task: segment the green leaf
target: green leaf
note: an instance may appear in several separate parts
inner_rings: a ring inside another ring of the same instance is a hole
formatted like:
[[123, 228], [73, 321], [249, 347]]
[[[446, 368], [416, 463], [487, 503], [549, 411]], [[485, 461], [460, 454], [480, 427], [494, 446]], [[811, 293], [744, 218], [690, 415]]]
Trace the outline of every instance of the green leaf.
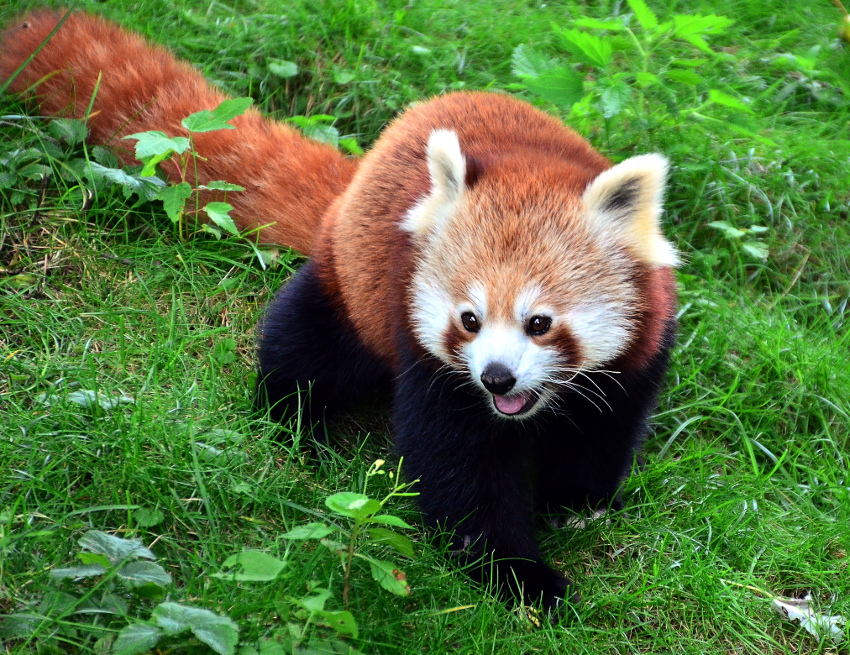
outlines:
[[627, 0], [628, 3], [638, 21], [643, 28], [649, 31], [655, 31], [658, 27], [658, 21], [656, 16], [649, 8], [643, 0]]
[[302, 526], [297, 526], [280, 536], [285, 539], [300, 540], [321, 539], [336, 531], [335, 529], [323, 523], [313, 522]]
[[413, 527], [402, 519], [395, 516], [382, 514], [374, 516], [368, 519], [367, 523], [378, 523], [406, 529], [413, 529]]
[[67, 615], [71, 613], [78, 607], [79, 601], [77, 597], [65, 592], [53, 590], [48, 590], [38, 606], [38, 610], [43, 616], [57, 617]]
[[552, 62], [539, 52], [528, 46], [521, 44], [515, 48], [512, 57], [512, 70], [513, 74], [519, 77], [536, 77], [548, 70], [552, 68]]
[[121, 562], [129, 558], [142, 558], [152, 560], [156, 559], [155, 555], [137, 540], [120, 538], [100, 531], [91, 530], [78, 540], [78, 545], [85, 550], [104, 555], [114, 564]]
[[282, 78], [288, 78], [297, 75], [298, 71], [298, 65], [294, 62], [277, 59], [268, 59], [268, 69], [275, 75]]
[[343, 70], [339, 70], [334, 72], [333, 79], [336, 84], [344, 85], [349, 83], [356, 79], [356, 75], [353, 71]]
[[160, 628], [168, 635], [175, 635], [187, 629], [191, 630], [195, 637], [209, 646], [220, 655], [232, 655], [235, 651], [235, 647], [238, 640], [238, 627], [230, 618], [219, 616], [208, 610], [181, 605], [169, 602], [165, 602], [157, 606], [153, 612], [153, 617]]
[[743, 231], [736, 228], [726, 221], [713, 221], [707, 226], [720, 230], [728, 237], [734, 239], [739, 239], [747, 234]]
[[50, 406], [65, 402], [69, 402], [80, 406], [86, 408], [100, 407], [105, 410], [110, 410], [115, 408], [122, 404], [133, 403], [135, 399], [126, 395], [114, 396], [103, 393], [99, 391], [89, 390], [79, 390], [69, 393], [63, 397], [55, 393], [47, 393], [39, 394], [36, 398], [37, 402]]
[[166, 593], [166, 589], [159, 585], [151, 583], [147, 583], [132, 588], [133, 594], [137, 597], [155, 602], [159, 602], [165, 599]]
[[685, 59], [677, 58], [670, 62], [678, 66], [693, 68], [697, 68], [701, 67], [711, 60], [704, 58], [691, 58]]
[[711, 89], [709, 92], [709, 101], [713, 103], [725, 106], [748, 113], [753, 113], [753, 111], [747, 103], [735, 97], [715, 89]]
[[225, 455], [225, 451], [209, 444], [199, 441], [197, 441], [192, 444], [196, 451], [199, 457], [205, 461], [213, 462]]
[[770, 230], [770, 228], [766, 226], [756, 225], [752, 225], [748, 230], [749, 232], [754, 234], [758, 233], [762, 233], [766, 232]]
[[148, 584], [154, 584], [163, 587], [170, 585], [172, 581], [171, 576], [159, 565], [152, 562], [130, 562], [116, 571], [116, 575], [134, 587]]
[[253, 99], [249, 97], [239, 97], [225, 100], [217, 107], [212, 111], [214, 117], [220, 120], [225, 121], [231, 120], [237, 116], [244, 114], [253, 104]]
[[347, 611], [320, 611], [313, 614], [313, 620], [322, 625], [332, 629], [340, 634], [349, 635], [356, 639], [359, 633], [357, 624], [352, 614]]
[[705, 16], [697, 14], [673, 14], [673, 36], [677, 38], [686, 38], [694, 35], [715, 34], [723, 34], [735, 21], [724, 16], [720, 16], [712, 14]]
[[96, 162], [104, 166], [114, 168], [120, 168], [122, 164], [120, 159], [108, 148], [101, 146], [93, 146], [91, 149], [91, 154]]
[[562, 45], [572, 54], [580, 60], [586, 63], [599, 68], [604, 68], [610, 63], [612, 55], [612, 48], [609, 42], [598, 36], [572, 29], [566, 30], [553, 25], [553, 29], [560, 38]]
[[50, 134], [61, 141], [73, 146], [82, 143], [87, 138], [87, 128], [85, 122], [79, 119], [61, 118], [56, 118], [51, 121], [48, 127]]
[[164, 209], [172, 222], [178, 222], [185, 209], [186, 200], [192, 195], [192, 189], [188, 182], [182, 182], [178, 184], [161, 188], [157, 193], [157, 198], [163, 202]]
[[769, 255], [769, 250], [766, 244], [756, 241], [748, 241], [741, 243], [742, 247], [747, 253], [756, 258], [763, 261], [767, 259]]
[[408, 584], [404, 573], [396, 567], [394, 563], [387, 561], [371, 558], [367, 558], [370, 564], [372, 576], [383, 588], [398, 596], [408, 596], [412, 593]]
[[202, 208], [213, 223], [233, 235], [238, 235], [238, 229], [229, 214], [233, 209], [231, 204], [223, 202], [210, 202]]
[[0, 189], [10, 188], [16, 183], [17, 179], [17, 175], [11, 172], [5, 171], [0, 171]]
[[147, 201], [155, 199], [159, 189], [165, 187], [165, 182], [157, 177], [149, 177], [132, 175], [120, 169], [103, 166], [95, 162], [89, 162], [89, 166], [84, 169], [87, 178], [91, 180], [100, 180], [104, 179], [122, 186], [125, 190], [125, 198], [134, 193], [139, 198]]
[[305, 596], [295, 601], [303, 608], [310, 612], [319, 612], [324, 610], [324, 606], [331, 594], [330, 590], [321, 588], [312, 590], [315, 592], [311, 595]]
[[82, 614], [90, 613], [105, 614], [112, 614], [126, 616], [129, 609], [129, 604], [124, 598], [108, 592], [105, 592], [98, 601], [90, 598], [82, 602], [76, 612]]
[[232, 338], [225, 338], [215, 344], [213, 355], [217, 361], [223, 364], [230, 364], [236, 361], [236, 341]]
[[385, 528], [373, 528], [368, 531], [370, 540], [375, 543], [388, 546], [405, 556], [412, 559], [415, 557], [412, 541], [407, 536]]
[[236, 129], [227, 122], [244, 113], [254, 101], [250, 98], [244, 97], [225, 100], [219, 106], [212, 110], [202, 110], [187, 117], [180, 122], [187, 130], [197, 133], [213, 131], [221, 129]]
[[101, 554], [83, 551], [78, 553], [77, 557], [83, 564], [88, 565], [96, 564], [101, 566], [105, 569], [111, 567], [111, 563], [107, 557]]
[[569, 108], [583, 97], [583, 79], [577, 72], [568, 67], [558, 67], [545, 72], [534, 78], [527, 78], [525, 82], [527, 89], [547, 100], [565, 108]]
[[180, 154], [187, 150], [190, 145], [189, 139], [184, 137], [169, 137], [162, 131], [153, 130], [151, 131], [136, 133], [123, 137], [125, 139], [136, 139], [135, 153], [137, 158], [143, 161], [151, 157], [161, 156], [161, 159], [166, 157], [173, 153]]
[[339, 142], [339, 132], [333, 125], [325, 124], [324, 118], [329, 118], [333, 119], [333, 117], [314, 116], [307, 119], [304, 117], [292, 117], [287, 120], [298, 125], [304, 135], [311, 139], [337, 147]]
[[[295, 651], [290, 639], [285, 640], [291, 643], [284, 644], [283, 642], [273, 638], [274, 639], [261, 639], [259, 643], [259, 651], [257, 655], [293, 655]], [[240, 651], [239, 655], [243, 655]], [[252, 655], [247, 653], [245, 655]]]
[[326, 539], [321, 539], [320, 541], [321, 545], [332, 551], [341, 552], [347, 550], [348, 546], [347, 544], [339, 541]]
[[52, 176], [52, 171], [50, 167], [46, 165], [33, 163], [22, 167], [17, 171], [19, 176], [25, 179], [41, 180]]
[[350, 154], [356, 156], [360, 156], [364, 154], [363, 149], [359, 145], [357, 141], [354, 137], [345, 137], [339, 139], [339, 147]]
[[[247, 437], [244, 433], [238, 431], [225, 428], [215, 428], [203, 432], [202, 436], [211, 443], [221, 443], [235, 445], [244, 442]], [[227, 344], [234, 349], [236, 348], [236, 341], [232, 339], [226, 339]]]
[[67, 395], [66, 401], [86, 407], [92, 407], [96, 405], [107, 411], [115, 408], [123, 404], [131, 404], [135, 402], [133, 398], [125, 394], [115, 396], [106, 394], [99, 391], [87, 390], [78, 390]]
[[198, 188], [213, 190], [232, 191], [243, 191], [246, 189], [239, 185], [230, 183], [223, 181], [210, 181], [206, 185], [202, 185]]
[[705, 82], [704, 78], [690, 70], [673, 69], [664, 73], [664, 76], [669, 79], [686, 84], [690, 86], [696, 86]]
[[641, 71], [636, 73], [635, 78], [639, 85], [643, 88], [662, 84], [661, 83], [660, 79], [654, 74], [647, 72]]
[[609, 118], [618, 115], [631, 99], [631, 90], [630, 86], [623, 82], [618, 81], [605, 88], [600, 97], [604, 117]]
[[236, 581], [270, 581], [276, 579], [286, 566], [286, 561], [282, 560], [263, 552], [254, 550], [246, 550], [226, 559], [223, 564], [223, 568], [239, 567], [238, 571], [214, 573], [212, 577]]
[[155, 176], [157, 172], [157, 165], [170, 157], [173, 153], [171, 151], [152, 156], [143, 160], [144, 165], [141, 171], [141, 175], [147, 177]]
[[79, 578], [90, 577], [104, 574], [108, 570], [101, 565], [96, 563], [77, 567], [54, 569], [50, 570], [50, 576], [56, 579]]
[[156, 526], [164, 520], [164, 514], [158, 509], [151, 510], [144, 508], [138, 508], [133, 513], [133, 517], [139, 527], [146, 528]]
[[151, 650], [157, 643], [163, 634], [159, 627], [143, 623], [135, 623], [127, 626], [120, 631], [116, 640], [113, 646], [113, 655], [134, 655]]
[[619, 20], [614, 20], [602, 21], [590, 18], [580, 18], [573, 21], [572, 24], [579, 27], [602, 30], [619, 31], [626, 29], [626, 26]]
[[703, 37], [699, 35], [694, 34], [692, 35], [685, 35], [678, 37], [682, 40], [690, 44], [705, 54], [711, 55], [717, 57], [718, 53], [711, 49]]
[[380, 511], [382, 507], [379, 502], [363, 494], [352, 492], [340, 492], [326, 498], [325, 502], [326, 506], [334, 512], [341, 515], [358, 519], [367, 518]]

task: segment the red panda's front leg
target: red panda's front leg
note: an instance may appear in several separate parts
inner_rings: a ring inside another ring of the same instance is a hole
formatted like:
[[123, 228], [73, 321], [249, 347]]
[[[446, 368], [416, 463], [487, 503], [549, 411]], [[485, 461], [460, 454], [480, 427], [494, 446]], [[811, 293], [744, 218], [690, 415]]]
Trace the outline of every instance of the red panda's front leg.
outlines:
[[417, 481], [418, 503], [429, 525], [449, 531], [450, 546], [472, 565], [467, 569], [473, 579], [493, 586], [502, 596], [529, 604], [539, 604], [547, 611], [554, 610], [572, 596], [570, 580], [544, 563], [534, 537], [531, 489], [529, 475], [531, 444], [515, 422], [499, 421], [478, 395], [455, 374], [436, 371], [426, 361], [410, 362], [396, 381], [394, 419], [397, 447], [407, 479]]
[[[258, 407], [269, 407], [271, 416], [277, 421], [284, 421], [302, 412], [302, 423], [313, 430], [326, 414], [344, 408], [374, 389], [387, 385], [389, 374], [387, 367], [364, 347], [346, 318], [341, 315], [337, 305], [327, 296], [318, 274], [318, 267], [314, 260], [307, 263], [277, 295], [267, 310], [260, 329], [258, 353], [259, 365], [256, 399]], [[321, 429], [313, 435], [322, 435]]]

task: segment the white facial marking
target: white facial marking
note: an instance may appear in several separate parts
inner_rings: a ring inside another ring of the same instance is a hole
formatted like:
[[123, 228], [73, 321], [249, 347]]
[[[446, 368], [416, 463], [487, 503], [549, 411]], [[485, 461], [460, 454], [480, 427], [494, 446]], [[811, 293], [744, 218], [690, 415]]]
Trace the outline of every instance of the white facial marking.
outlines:
[[478, 385], [482, 385], [481, 374], [490, 363], [500, 363], [509, 369], [517, 381], [511, 394], [527, 391], [539, 391], [545, 372], [554, 365], [558, 354], [551, 348], [538, 346], [527, 336], [521, 326], [490, 322], [485, 324], [473, 340], [462, 347], [462, 352], [472, 378]]
[[582, 368], [591, 369], [607, 363], [624, 351], [630, 340], [630, 323], [627, 318], [627, 308], [616, 302], [602, 301], [573, 309], [568, 312], [565, 319], [578, 343], [583, 359], [581, 363]]
[[[471, 311], [476, 314], [477, 318], [482, 322], [486, 320], [487, 316], [487, 295], [485, 287], [479, 283], [475, 282], [470, 285], [467, 292], [470, 302]], [[459, 314], [467, 310], [463, 309], [459, 309]]]
[[552, 317], [552, 312], [547, 308], [537, 307], [536, 304], [543, 291], [541, 285], [533, 284], [527, 286], [518, 294], [513, 306], [514, 317], [517, 322], [522, 325], [531, 316], [540, 314]]
[[450, 323], [452, 314], [455, 310], [455, 306], [448, 294], [441, 286], [418, 275], [413, 281], [413, 310], [411, 314], [414, 332], [421, 345], [432, 354], [446, 363], [450, 363], [450, 353], [446, 352], [443, 337]]

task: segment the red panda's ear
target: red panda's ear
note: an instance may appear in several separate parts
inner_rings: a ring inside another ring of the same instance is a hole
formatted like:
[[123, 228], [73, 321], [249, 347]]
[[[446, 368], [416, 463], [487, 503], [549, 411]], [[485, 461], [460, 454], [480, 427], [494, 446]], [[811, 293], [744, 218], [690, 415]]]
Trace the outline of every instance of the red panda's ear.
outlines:
[[465, 194], [467, 168], [457, 134], [451, 130], [442, 129], [432, 131], [429, 138], [426, 153], [428, 169], [432, 186], [429, 193], [418, 201], [407, 213], [400, 224], [403, 229], [418, 237], [439, 233], [450, 217]]
[[625, 246], [643, 263], [653, 266], [676, 266], [679, 262], [678, 254], [670, 242], [666, 240], [661, 231], [660, 222], [668, 165], [667, 159], [659, 154], [648, 154], [630, 158], [603, 172], [592, 181], [584, 192], [582, 200], [590, 228], [611, 235]]

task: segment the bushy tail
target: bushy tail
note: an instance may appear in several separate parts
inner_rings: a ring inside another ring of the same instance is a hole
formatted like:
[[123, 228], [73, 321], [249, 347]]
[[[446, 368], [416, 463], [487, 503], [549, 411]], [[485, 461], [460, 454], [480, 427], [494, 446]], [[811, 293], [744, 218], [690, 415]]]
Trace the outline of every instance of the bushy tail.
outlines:
[[[120, 141], [124, 135], [155, 129], [172, 136], [187, 134], [180, 121], [193, 112], [214, 108], [227, 98], [186, 63], [176, 60], [168, 51], [95, 16], [74, 12], [29, 65], [17, 76], [9, 88], [14, 92], [29, 92], [36, 97], [43, 114], [84, 118], [101, 77], [89, 118], [90, 142], [111, 146], [126, 163], [134, 162], [133, 141]], [[306, 139], [290, 126], [263, 119], [255, 109], [231, 121], [237, 129], [195, 134], [200, 183], [220, 179], [243, 186], [247, 190], [227, 196], [234, 209], [232, 215], [241, 231], [272, 224], [259, 232], [259, 242], [290, 246], [306, 255], [311, 253], [323, 213], [347, 186], [356, 168], [356, 162], [345, 158], [334, 148]], [[8, 79], [47, 37], [62, 16], [60, 12], [38, 11], [20, 18], [6, 28], [0, 41], [0, 83]], [[164, 166], [171, 180], [179, 181], [176, 166]]]

